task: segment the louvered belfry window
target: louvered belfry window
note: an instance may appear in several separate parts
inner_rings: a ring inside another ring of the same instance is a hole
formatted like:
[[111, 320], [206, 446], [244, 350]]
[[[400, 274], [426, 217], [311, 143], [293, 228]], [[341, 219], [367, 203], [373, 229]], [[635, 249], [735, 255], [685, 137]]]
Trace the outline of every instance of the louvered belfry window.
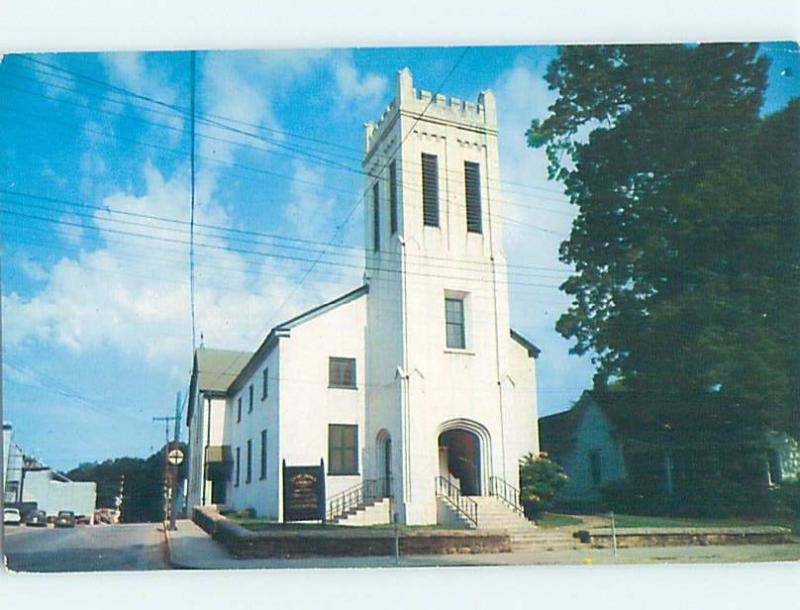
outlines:
[[376, 251], [380, 250], [380, 200], [379, 185], [377, 181], [373, 186], [373, 224], [374, 250]]
[[467, 231], [475, 233], [482, 233], [481, 199], [480, 180], [480, 166], [478, 163], [465, 161], [465, 189], [466, 209]]
[[389, 191], [390, 213], [390, 232], [393, 236], [397, 232], [398, 228], [398, 213], [397, 206], [398, 202], [397, 191], [397, 179], [396, 162], [392, 161], [389, 166]]
[[439, 207], [438, 184], [438, 157], [434, 155], [422, 153], [422, 187], [423, 209], [423, 217], [424, 225], [428, 226], [439, 227]]

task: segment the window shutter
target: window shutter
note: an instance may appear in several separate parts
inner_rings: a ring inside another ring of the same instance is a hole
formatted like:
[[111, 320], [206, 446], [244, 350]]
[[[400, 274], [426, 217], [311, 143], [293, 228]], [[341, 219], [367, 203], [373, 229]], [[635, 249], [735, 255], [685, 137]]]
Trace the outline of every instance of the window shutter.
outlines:
[[466, 210], [467, 232], [482, 233], [481, 197], [480, 182], [480, 164], [467, 161], [465, 164], [465, 188]]
[[438, 171], [438, 157], [434, 155], [422, 153], [422, 179], [423, 217], [424, 225], [428, 226], [439, 227], [439, 222]]

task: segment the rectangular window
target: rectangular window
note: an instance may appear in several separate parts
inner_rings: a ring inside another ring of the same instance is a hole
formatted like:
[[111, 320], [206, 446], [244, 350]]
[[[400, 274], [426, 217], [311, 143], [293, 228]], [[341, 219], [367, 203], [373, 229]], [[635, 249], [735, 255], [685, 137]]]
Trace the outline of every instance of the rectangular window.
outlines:
[[261, 433], [260, 461], [260, 479], [262, 480], [266, 479], [267, 475], [267, 430], [262, 430]]
[[376, 251], [380, 250], [380, 208], [379, 183], [375, 182], [373, 186], [373, 222], [374, 250]]
[[334, 388], [348, 388], [352, 389], [356, 388], [356, 360], [352, 358], [329, 357], [329, 387]]
[[246, 475], [245, 482], [248, 484], [252, 481], [252, 440], [248, 439], [246, 447]]
[[593, 484], [596, 486], [602, 484], [602, 461], [600, 452], [594, 451], [589, 454], [589, 460], [590, 472]]
[[467, 231], [475, 233], [482, 233], [481, 199], [480, 182], [480, 164], [467, 161], [465, 163], [465, 189], [466, 209]]
[[329, 458], [328, 473], [334, 475], [358, 475], [358, 425], [351, 425], [329, 424]]
[[250, 384], [249, 389], [249, 401], [248, 412], [252, 412], [254, 403], [254, 388], [253, 384]]
[[242, 414], [242, 399], [240, 396], [237, 401], [237, 423], [241, 422]]
[[393, 236], [397, 232], [398, 228], [398, 211], [397, 207], [398, 203], [397, 190], [397, 181], [396, 162], [392, 161], [389, 166], [389, 190], [390, 212], [390, 232]]
[[261, 398], [263, 402], [268, 396], [268, 385], [269, 369], [267, 368], [263, 370], [262, 377], [262, 396]]
[[234, 484], [237, 488], [240, 482], [240, 458], [241, 456], [240, 447], [236, 447], [235, 458], [235, 472]]
[[466, 345], [465, 340], [464, 300], [460, 298], [445, 297], [445, 303], [446, 325], [446, 344], [448, 348], [459, 349], [465, 349]]
[[424, 225], [428, 226], [439, 227], [439, 221], [438, 172], [438, 157], [434, 155], [422, 153], [422, 183], [423, 217]]

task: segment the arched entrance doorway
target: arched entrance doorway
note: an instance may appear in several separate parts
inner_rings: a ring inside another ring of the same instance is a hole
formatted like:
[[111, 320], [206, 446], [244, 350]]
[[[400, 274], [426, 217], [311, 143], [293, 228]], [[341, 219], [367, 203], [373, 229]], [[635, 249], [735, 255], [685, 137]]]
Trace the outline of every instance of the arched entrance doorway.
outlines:
[[439, 462], [439, 475], [448, 479], [458, 487], [463, 495], [478, 496], [482, 494], [482, 480], [481, 441], [478, 435], [471, 431], [461, 428], [454, 428], [442, 432], [438, 438]]
[[377, 458], [376, 462], [377, 466], [376, 478], [378, 482], [380, 493], [385, 497], [389, 497], [391, 493], [392, 469], [392, 448], [391, 435], [387, 430], [383, 429], [378, 433], [376, 441], [377, 454]]

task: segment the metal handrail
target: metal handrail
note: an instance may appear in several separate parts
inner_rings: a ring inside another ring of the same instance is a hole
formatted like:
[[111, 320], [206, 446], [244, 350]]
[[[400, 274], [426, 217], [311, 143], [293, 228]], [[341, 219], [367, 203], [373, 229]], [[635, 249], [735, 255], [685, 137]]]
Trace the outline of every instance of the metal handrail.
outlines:
[[390, 479], [379, 478], [381, 479], [366, 479], [363, 482], [342, 491], [329, 498], [327, 503], [326, 520], [331, 521], [342, 516], [352, 509], [373, 500], [382, 499], [390, 496], [391, 483]]
[[524, 510], [520, 500], [520, 494], [519, 490], [501, 478], [496, 476], [490, 476], [490, 494], [497, 497], [519, 514], [524, 516]]
[[467, 496], [463, 495], [459, 489], [448, 479], [441, 476], [436, 476], [437, 490], [437, 495], [444, 498], [462, 515], [476, 527], [478, 526], [478, 504], [473, 500]]

